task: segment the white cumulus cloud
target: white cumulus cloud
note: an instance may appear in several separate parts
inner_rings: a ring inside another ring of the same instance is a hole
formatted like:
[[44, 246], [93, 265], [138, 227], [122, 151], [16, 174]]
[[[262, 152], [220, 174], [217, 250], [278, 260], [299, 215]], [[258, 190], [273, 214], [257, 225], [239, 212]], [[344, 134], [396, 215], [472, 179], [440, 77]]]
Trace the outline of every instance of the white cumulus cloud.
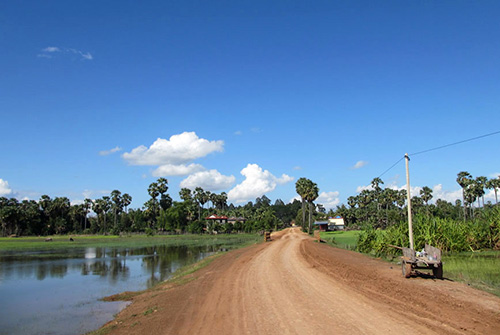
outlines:
[[[451, 190], [444, 190], [442, 184], [438, 184], [432, 187], [432, 197], [430, 203], [434, 203], [438, 199], [444, 200], [453, 203], [458, 199], [462, 200], [462, 193], [461, 189]], [[418, 196], [420, 197], [420, 191], [424, 188], [420, 186], [410, 186], [410, 191], [411, 197]], [[399, 186], [394, 182], [387, 185], [387, 189], [388, 188], [395, 190], [406, 190], [407, 188], [406, 184]], [[359, 193], [364, 190], [373, 190], [373, 188], [370, 184], [365, 186], [358, 186], [356, 191]]]
[[[443, 190], [442, 184], [437, 184], [432, 188], [433, 190], [432, 195], [433, 197], [431, 201], [433, 203], [438, 199], [446, 200], [447, 201], [453, 203], [458, 199], [462, 200], [462, 190], [460, 189], [449, 191]], [[413, 188], [412, 191], [412, 196], [417, 195], [413, 193]], [[419, 192], [418, 194], [420, 196]]]
[[192, 163], [188, 165], [182, 164], [177, 165], [169, 164], [162, 165], [160, 166], [152, 172], [152, 175], [156, 177], [177, 176], [183, 176], [188, 175], [205, 170], [203, 166], [199, 164]]
[[[372, 185], [367, 185], [363, 186], [359, 186], [356, 188], [356, 192], [359, 193], [360, 193], [364, 190], [373, 190], [373, 189]], [[393, 189], [397, 189], [397, 187], [394, 187], [395, 188]], [[392, 187], [390, 187], [390, 188], [394, 188]]]
[[4, 196], [8, 195], [12, 193], [12, 188], [11, 190], [7, 181], [0, 178], [0, 196]]
[[224, 143], [222, 140], [216, 141], [210, 141], [198, 137], [195, 132], [183, 132], [182, 134], [174, 135], [167, 139], [158, 138], [149, 148], [143, 145], [135, 148], [130, 152], [122, 155], [123, 158], [133, 165], [165, 165], [170, 164], [175, 165], [184, 164], [191, 161], [208, 155], [213, 152], [222, 152]]
[[241, 170], [241, 174], [245, 176], [245, 180], [241, 183], [237, 185], [231, 190], [228, 193], [228, 200], [236, 203], [240, 203], [252, 200], [274, 190], [278, 184], [284, 184], [293, 180], [293, 178], [285, 174], [278, 178], [271, 174], [268, 170], [264, 170], [256, 164], [248, 164], [245, 168]]
[[320, 204], [321, 204], [327, 209], [334, 209], [340, 202], [339, 196], [339, 192], [337, 191], [334, 191], [330, 192], [321, 192], [315, 202], [315, 203]]
[[189, 176], [180, 183], [181, 188], [187, 188], [193, 190], [197, 187], [201, 187], [205, 190], [214, 191], [226, 189], [230, 187], [235, 181], [235, 177], [231, 175], [232, 176], [227, 176], [223, 175], [219, 172], [213, 168], [213, 170], [197, 172]]

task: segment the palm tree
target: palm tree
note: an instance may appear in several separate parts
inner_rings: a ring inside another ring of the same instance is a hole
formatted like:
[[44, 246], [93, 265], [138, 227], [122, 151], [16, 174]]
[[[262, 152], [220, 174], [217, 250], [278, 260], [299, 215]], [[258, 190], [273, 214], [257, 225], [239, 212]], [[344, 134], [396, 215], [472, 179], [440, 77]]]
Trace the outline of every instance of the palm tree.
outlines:
[[158, 192], [160, 196], [159, 204], [160, 204], [161, 209], [165, 210], [169, 208], [172, 204], [172, 200], [168, 194], [166, 193], [168, 189], [168, 180], [164, 178], [158, 178], [157, 182], [156, 183]]
[[191, 190], [187, 188], [182, 188], [179, 193], [180, 197], [183, 201], [190, 201], [192, 198]]
[[127, 207], [131, 204], [132, 200], [132, 198], [128, 193], [124, 193], [122, 196], [122, 200], [124, 208], [127, 213]]
[[476, 178], [476, 189], [478, 198], [478, 202], [479, 202], [479, 198], [482, 198], [483, 206], [484, 208], [484, 195], [485, 193], [484, 188], [486, 187], [486, 183], [488, 180], [487, 178], [483, 176], [480, 176]]
[[356, 197], [352, 196], [350, 196], [349, 198], [348, 196], [347, 202], [350, 207], [353, 208], [356, 206], [357, 200], [356, 202]]
[[314, 183], [311, 181], [309, 181], [307, 190], [305, 195], [305, 199], [309, 204], [309, 224], [308, 233], [311, 234], [312, 232], [312, 213], [314, 206], [313, 207], [313, 202], [318, 198], [319, 194], [319, 189], [316, 183]]
[[432, 198], [432, 189], [426, 186], [425, 186], [420, 190], [420, 194], [422, 199], [425, 203], [427, 206], [428, 204], [428, 203]]
[[371, 185], [376, 192], [379, 192], [381, 189], [379, 185], [384, 183], [378, 176], [371, 181]]
[[112, 206], [113, 210], [114, 218], [114, 228], [118, 227], [117, 226], [117, 221], [118, 213], [121, 212], [121, 211], [123, 207], [121, 193], [119, 190], [113, 190], [111, 193]]
[[465, 171], [464, 171], [457, 173], [457, 180], [456, 178], [457, 183], [461, 186], [464, 205], [463, 211], [464, 215], [464, 222], [466, 218], [466, 203], [465, 190], [470, 183], [472, 177], [471, 174]]
[[107, 196], [103, 196], [102, 198], [98, 199], [97, 198], [93, 204], [93, 211], [97, 214], [98, 222], [100, 222], [99, 218], [101, 214], [104, 219], [103, 228], [104, 234], [106, 234], [106, 215], [110, 208], [110, 198]]
[[209, 193], [209, 199], [212, 204], [212, 206], [215, 210], [217, 207], [218, 201], [218, 197], [219, 197], [217, 193], [213, 192], [215, 193]]
[[207, 201], [207, 195], [205, 191], [200, 187], [196, 187], [195, 190], [194, 194], [194, 198], [198, 203], [199, 204], [198, 209], [198, 220], [201, 220], [201, 209]]
[[432, 198], [432, 189], [426, 186], [424, 186], [420, 191], [421, 199], [425, 202], [426, 208], [426, 212], [428, 216], [429, 214], [429, 207], [428, 203]]
[[296, 186], [296, 190], [297, 194], [301, 197], [302, 207], [302, 226], [304, 230], [305, 224], [305, 197], [307, 193], [308, 189], [308, 185], [312, 182], [308, 179], [303, 177], [298, 179], [295, 186]]
[[87, 228], [87, 216], [90, 209], [91, 208], [93, 203], [91, 199], [85, 198], [87, 199], [84, 199], [85, 218], [84, 225], [84, 230], [88, 229]]
[[223, 211], [224, 211], [227, 204], [227, 199], [228, 197], [226, 192], [222, 192], [219, 196], [219, 200], [222, 212]]
[[377, 213], [379, 212], [380, 208], [380, 202], [381, 188], [379, 185], [384, 183], [378, 176], [371, 181], [371, 186], [372, 186], [375, 193], [375, 197], [377, 202]]
[[496, 179], [491, 179], [487, 180], [486, 184], [485, 184], [487, 189], [492, 189], [494, 190], [495, 196], [496, 204], [498, 204], [497, 192], [497, 188], [499, 188], [500, 186], [500, 178], [494, 178]]
[[111, 201], [109, 196], [103, 196], [102, 199], [102, 205], [101, 203], [103, 213], [104, 215], [104, 234], [106, 234], [106, 218], [107, 214], [111, 207]]

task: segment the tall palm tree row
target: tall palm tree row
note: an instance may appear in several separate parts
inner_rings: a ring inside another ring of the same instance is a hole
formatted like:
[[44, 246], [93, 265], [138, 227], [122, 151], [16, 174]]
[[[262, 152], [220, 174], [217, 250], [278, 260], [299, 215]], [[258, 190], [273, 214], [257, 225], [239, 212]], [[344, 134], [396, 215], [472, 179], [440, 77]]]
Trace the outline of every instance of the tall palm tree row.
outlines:
[[302, 228], [305, 229], [305, 202], [309, 184], [312, 183], [309, 179], [303, 177], [298, 179], [295, 185], [297, 194], [301, 197], [302, 209]]
[[302, 177], [297, 180], [296, 185], [296, 191], [301, 198], [302, 202], [302, 227], [305, 231], [305, 203], [307, 202], [309, 206], [309, 216], [308, 233], [310, 234], [312, 231], [312, 213], [314, 206], [314, 201], [318, 198], [319, 194], [319, 189], [316, 183], [313, 182], [309, 179]]
[[309, 186], [305, 197], [306, 200], [309, 204], [309, 220], [308, 233], [311, 234], [313, 230], [312, 227], [312, 214], [314, 206], [314, 201], [318, 198], [319, 194], [319, 189], [316, 183], [311, 182], [307, 185]]

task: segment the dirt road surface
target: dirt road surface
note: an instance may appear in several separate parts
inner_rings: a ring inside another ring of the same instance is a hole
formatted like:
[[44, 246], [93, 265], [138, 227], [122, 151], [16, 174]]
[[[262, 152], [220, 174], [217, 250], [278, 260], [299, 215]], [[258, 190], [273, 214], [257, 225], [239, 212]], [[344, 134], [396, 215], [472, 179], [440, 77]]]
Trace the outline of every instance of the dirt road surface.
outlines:
[[295, 228], [272, 234], [273, 241], [230, 252], [214, 260], [210, 265], [191, 275], [190, 281], [181, 285], [168, 284], [134, 298], [133, 303], [119, 314], [116, 319], [105, 326], [114, 334], [357, 334], [500, 334], [500, 299], [494, 296], [448, 280], [438, 280], [428, 277], [403, 278], [399, 267], [367, 256], [318, 243]]

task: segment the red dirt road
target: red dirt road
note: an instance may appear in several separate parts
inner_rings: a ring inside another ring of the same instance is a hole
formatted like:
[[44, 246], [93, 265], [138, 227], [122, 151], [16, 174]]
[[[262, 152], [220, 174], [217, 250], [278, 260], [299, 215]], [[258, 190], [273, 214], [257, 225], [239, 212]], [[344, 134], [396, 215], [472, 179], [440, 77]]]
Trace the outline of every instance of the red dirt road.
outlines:
[[192, 280], [182, 285], [168, 284], [134, 298], [133, 303], [119, 314], [116, 319], [104, 327], [111, 329], [111, 334], [351, 334], [500, 334], [500, 299], [491, 295], [451, 281], [425, 278], [403, 278], [399, 267], [391, 269], [391, 264], [370, 258], [360, 254], [317, 243], [297, 229], [290, 229], [272, 235], [273, 241], [230, 252], [216, 259], [208, 266], [190, 276]]

